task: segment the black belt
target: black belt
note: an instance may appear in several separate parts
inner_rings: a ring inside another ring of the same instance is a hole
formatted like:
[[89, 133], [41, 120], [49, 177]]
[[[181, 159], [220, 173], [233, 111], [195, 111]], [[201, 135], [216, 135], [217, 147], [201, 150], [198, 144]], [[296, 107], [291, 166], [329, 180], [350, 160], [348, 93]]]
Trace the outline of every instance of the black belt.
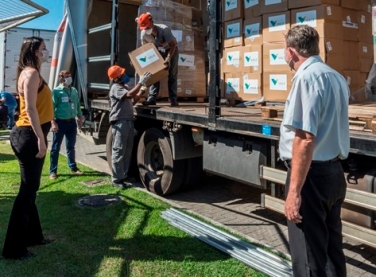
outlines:
[[[340, 160], [338, 157], [336, 157], [334, 158], [329, 160], [321, 161], [317, 161], [315, 160], [311, 161], [311, 164], [323, 164], [334, 163]], [[285, 160], [284, 161], [283, 160], [285, 167], [289, 169], [290, 167], [291, 169], [291, 160]]]
[[57, 118], [57, 120], [68, 122], [76, 121], [75, 120], [75, 118], [65, 119], [63, 119]]

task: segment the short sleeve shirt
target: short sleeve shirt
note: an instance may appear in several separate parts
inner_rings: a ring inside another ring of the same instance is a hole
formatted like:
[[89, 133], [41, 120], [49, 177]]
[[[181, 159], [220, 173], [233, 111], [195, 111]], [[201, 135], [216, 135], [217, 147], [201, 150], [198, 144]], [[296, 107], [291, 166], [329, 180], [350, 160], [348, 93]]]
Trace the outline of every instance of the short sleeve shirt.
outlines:
[[154, 24], [157, 30], [157, 32], [156, 36], [146, 34], [145, 30], [141, 30], [141, 41], [143, 46], [146, 43], [153, 43], [156, 47], [162, 54], [166, 53], [166, 56], [170, 47], [169, 43], [176, 39], [175, 38], [170, 28], [163, 24]]
[[6, 106], [10, 108], [16, 108], [17, 106], [17, 102], [15, 98], [12, 94], [8, 92], [2, 91], [0, 94], [0, 99], [5, 99], [4, 104]]
[[115, 83], [111, 86], [109, 97], [110, 95], [110, 105], [111, 107], [109, 120], [111, 121], [109, 122], [114, 122], [120, 120], [134, 120], [133, 109], [133, 104], [131, 99], [123, 97], [128, 91], [125, 87], [119, 84]]
[[348, 156], [350, 143], [349, 132], [348, 110], [349, 98], [350, 94], [348, 86], [344, 77], [324, 63], [322, 61], [319, 56], [314, 56], [309, 58], [300, 66], [293, 79], [293, 85], [289, 95], [286, 101], [284, 115], [280, 130], [280, 143], [279, 148], [281, 160], [287, 160], [292, 158], [292, 147], [295, 136], [295, 130], [298, 129], [308, 132], [315, 136], [315, 142], [313, 154], [313, 160], [320, 161], [330, 160], [336, 157], [344, 159]]

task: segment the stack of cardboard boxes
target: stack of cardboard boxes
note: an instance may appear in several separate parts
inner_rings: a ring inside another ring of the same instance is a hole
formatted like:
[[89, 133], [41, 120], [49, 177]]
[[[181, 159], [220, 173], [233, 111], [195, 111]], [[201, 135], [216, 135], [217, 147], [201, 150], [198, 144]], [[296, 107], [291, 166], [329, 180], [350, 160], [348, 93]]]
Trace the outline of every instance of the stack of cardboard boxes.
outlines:
[[300, 24], [307, 24], [313, 27], [318, 31], [320, 38], [320, 55], [324, 62], [345, 76], [352, 92], [354, 92], [364, 86], [365, 79], [373, 63], [371, 11], [370, 0], [267, 0], [263, 1], [253, 0], [230, 0], [224, 1], [223, 10], [223, 29], [224, 37], [222, 63], [222, 71], [226, 86], [224, 90], [224, 97], [228, 99], [241, 100], [254, 100], [263, 95], [266, 101], [285, 101], [291, 87], [294, 72], [290, 70], [285, 60], [285, 52], [284, 37], [290, 27]]
[[[201, 25], [201, 17], [196, 16], [198, 9], [193, 7], [198, 5], [198, 1], [177, 0], [175, 1], [149, 0], [139, 7], [139, 14], [147, 12], [151, 13], [156, 24], [165, 24], [171, 29], [174, 35], [177, 40], [179, 52], [178, 75], [178, 91], [177, 93], [179, 98], [194, 97], [206, 97], [205, 55], [204, 42], [204, 34]], [[168, 97], [168, 78], [161, 79], [161, 85], [159, 97], [162, 98]], [[139, 33], [138, 36], [138, 44], [141, 44]]]

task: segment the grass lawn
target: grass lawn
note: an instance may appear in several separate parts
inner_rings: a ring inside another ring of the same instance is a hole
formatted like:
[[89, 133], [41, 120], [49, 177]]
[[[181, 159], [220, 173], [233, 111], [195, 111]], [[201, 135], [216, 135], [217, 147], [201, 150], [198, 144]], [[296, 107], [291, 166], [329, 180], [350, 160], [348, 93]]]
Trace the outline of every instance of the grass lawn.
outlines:
[[[121, 190], [110, 186], [110, 177], [80, 165], [80, 168], [86, 172], [83, 176], [71, 176], [65, 157], [60, 155], [59, 164], [58, 179], [49, 181], [49, 156], [47, 156], [42, 175], [41, 185], [37, 198], [37, 204], [44, 232], [47, 238], [56, 239], [53, 243], [43, 246], [30, 247], [29, 249], [38, 255], [34, 258], [24, 261], [0, 260], [0, 276], [19, 277], [38, 277], [57, 276], [61, 277], [98, 276], [141, 276], [185, 276], [189, 277], [200, 276], [230, 277], [249, 276], [264, 276], [240, 262], [171, 226], [160, 217], [160, 213], [170, 206], [169, 205], [137, 189]], [[18, 191], [19, 178], [19, 168], [10, 146], [4, 141], [0, 142], [0, 250], [2, 247], [13, 201]], [[77, 203], [80, 198], [95, 194], [114, 194], [122, 197], [123, 201], [114, 205], [100, 208], [80, 207]], [[92, 187], [86, 186], [83, 181], [105, 179], [105, 184]]]

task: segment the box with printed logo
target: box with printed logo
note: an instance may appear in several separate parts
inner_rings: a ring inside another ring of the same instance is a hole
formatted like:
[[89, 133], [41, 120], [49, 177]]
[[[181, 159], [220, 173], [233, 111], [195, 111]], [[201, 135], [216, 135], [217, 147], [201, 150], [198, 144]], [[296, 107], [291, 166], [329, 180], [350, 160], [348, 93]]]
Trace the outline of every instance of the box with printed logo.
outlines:
[[231, 48], [225, 48], [223, 52], [222, 59], [222, 71], [225, 73], [238, 72], [239, 74], [242, 70], [242, 58], [243, 60], [242, 53], [242, 47], [233, 47]]
[[224, 46], [225, 48], [237, 46], [243, 46], [243, 20], [241, 19], [236, 19], [238, 20], [229, 21], [225, 23], [224, 34]]
[[244, 19], [247, 19], [255, 17], [262, 15], [261, 8], [261, 0], [244, 0]]
[[285, 44], [281, 42], [277, 42], [273, 43], [264, 43], [263, 46], [263, 72], [272, 72], [288, 70], [288, 66], [285, 60]]
[[284, 41], [285, 39], [285, 35], [289, 29], [290, 27], [290, 12], [282, 12], [284, 13], [264, 14], [263, 17], [263, 43], [268, 42], [277, 42]]
[[291, 26], [306, 24], [316, 29], [320, 37], [330, 38], [343, 39], [342, 14], [342, 8], [337, 6], [320, 5], [318, 6], [291, 10]]
[[261, 5], [261, 13], [263, 14], [268, 13], [283, 12], [288, 10], [288, 0], [263, 0], [265, 1], [260, 1]]
[[289, 0], [288, 7], [290, 9], [306, 7], [318, 5], [323, 4], [327, 4], [332, 5], [339, 6], [340, 0]]
[[262, 40], [262, 17], [253, 17], [255, 18], [245, 19], [243, 23], [244, 37], [244, 45], [252, 45], [257, 44], [261, 45], [263, 41]]
[[291, 71], [283, 71], [279, 72], [263, 72], [263, 95], [266, 101], [285, 102], [288, 96], [292, 86], [292, 79], [295, 74]]
[[240, 73], [225, 73], [224, 76], [224, 95], [226, 99], [238, 99], [239, 92], [240, 94], [242, 90], [242, 85], [241, 78], [242, 74]]
[[241, 47], [242, 53], [241, 55], [242, 59], [241, 66], [242, 70], [241, 71], [245, 73], [261, 73], [262, 71], [263, 60], [262, 57], [262, 46], [260, 45], [254, 44], [256, 45], [249, 46], [245, 46]]
[[168, 71], [164, 64], [164, 60], [158, 51], [153, 43], [147, 43], [131, 52], [129, 54], [130, 59], [138, 75], [141, 76], [146, 72], [151, 72], [152, 76], [145, 85], [149, 86], [159, 81], [168, 75]]
[[255, 100], [261, 97], [262, 95], [262, 74], [258, 73], [243, 73], [242, 76], [241, 83], [242, 87], [241, 91], [238, 95], [238, 99], [245, 101]]
[[225, 0], [227, 1], [223, 1], [223, 6], [222, 4], [223, 10], [223, 21], [228, 21], [241, 18], [243, 17], [243, 0]]

